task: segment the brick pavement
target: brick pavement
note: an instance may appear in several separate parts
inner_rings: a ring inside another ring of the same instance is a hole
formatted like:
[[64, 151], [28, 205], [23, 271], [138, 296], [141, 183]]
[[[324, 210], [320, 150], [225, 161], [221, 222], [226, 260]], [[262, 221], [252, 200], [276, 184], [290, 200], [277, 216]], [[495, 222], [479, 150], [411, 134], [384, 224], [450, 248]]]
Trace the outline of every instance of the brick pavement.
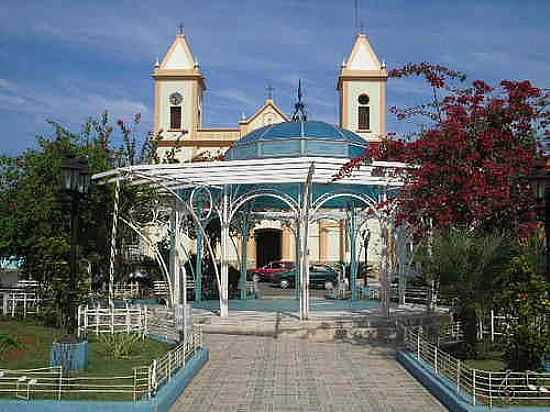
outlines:
[[426, 412], [447, 410], [394, 360], [394, 354], [392, 348], [344, 343], [316, 343], [301, 339], [281, 337], [277, 339], [269, 337], [227, 335], [206, 335], [205, 339], [210, 351], [210, 360], [172, 408], [172, 412], [230, 412], [257, 412], [270, 411], [274, 412], [361, 411], [417, 411]]

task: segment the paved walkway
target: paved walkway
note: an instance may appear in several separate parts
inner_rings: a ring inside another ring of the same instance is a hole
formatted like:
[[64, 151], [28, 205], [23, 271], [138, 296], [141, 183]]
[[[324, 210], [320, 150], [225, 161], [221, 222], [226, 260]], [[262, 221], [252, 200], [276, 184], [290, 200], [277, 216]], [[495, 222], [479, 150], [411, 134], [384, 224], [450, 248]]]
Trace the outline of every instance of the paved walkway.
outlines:
[[236, 412], [291, 411], [295, 412], [342, 411], [419, 411], [423, 412], [442, 411], [447, 410], [434, 398], [393, 359], [393, 350], [383, 347], [367, 346], [350, 343], [315, 343], [297, 338], [218, 335], [206, 335], [205, 340], [210, 349], [210, 360], [173, 407], [172, 412], [196, 411], [213, 412], [231, 411]]

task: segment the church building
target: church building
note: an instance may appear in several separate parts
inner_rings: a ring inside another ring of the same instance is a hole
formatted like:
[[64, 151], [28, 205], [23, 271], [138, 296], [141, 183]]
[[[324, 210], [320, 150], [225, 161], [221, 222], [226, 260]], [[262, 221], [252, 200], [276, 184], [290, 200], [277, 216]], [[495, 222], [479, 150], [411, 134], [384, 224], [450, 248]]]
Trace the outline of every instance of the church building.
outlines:
[[[163, 135], [159, 150], [161, 156], [178, 145], [177, 159], [181, 162], [191, 162], [223, 157], [224, 153], [235, 143], [255, 130], [291, 121], [291, 116], [283, 111], [270, 96], [252, 115], [236, 120], [234, 127], [214, 128], [203, 125], [203, 97], [208, 85], [185, 34], [179, 33], [163, 58], [155, 64], [153, 75], [154, 83], [154, 131]], [[342, 62], [336, 82], [336, 87], [339, 93], [339, 127], [353, 132], [369, 143], [378, 143], [385, 132], [387, 70], [376, 55], [366, 35], [359, 32], [347, 58]], [[276, 260], [293, 260], [295, 251], [294, 234], [281, 222], [266, 220], [256, 225], [253, 234], [249, 239], [247, 248], [250, 267], [258, 267]], [[347, 261], [349, 257], [349, 242], [345, 222], [320, 221], [311, 228], [310, 253], [310, 262], [331, 263]], [[379, 227], [373, 221], [369, 228], [371, 235], [368, 250], [368, 263], [378, 263], [380, 255]]]

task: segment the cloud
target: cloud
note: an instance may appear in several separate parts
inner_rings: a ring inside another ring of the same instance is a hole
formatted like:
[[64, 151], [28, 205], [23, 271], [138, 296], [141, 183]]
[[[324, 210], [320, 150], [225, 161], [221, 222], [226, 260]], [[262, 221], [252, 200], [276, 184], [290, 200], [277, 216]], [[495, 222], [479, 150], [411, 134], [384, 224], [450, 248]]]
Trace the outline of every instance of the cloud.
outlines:
[[[214, 123], [236, 124], [242, 110], [251, 113], [261, 105], [265, 97], [265, 86], [270, 82], [275, 88], [275, 98], [280, 107], [292, 111], [298, 78], [304, 81], [305, 99], [313, 118], [337, 122], [338, 100], [335, 88], [340, 61], [351, 51], [354, 35], [352, 2], [301, 0], [283, 0], [276, 2], [259, 2], [255, 0], [165, 0], [160, 8], [155, 2], [126, 0], [85, 2], [81, 1], [47, 0], [36, 1], [4, 0], [0, 22], [0, 121], [10, 139], [7, 145], [22, 145], [20, 135], [29, 132], [29, 119], [38, 122], [47, 117], [59, 118], [77, 125], [87, 116], [108, 109], [117, 117], [128, 117], [136, 111], [143, 112], [145, 122], [150, 122], [153, 99], [153, 81], [149, 78], [151, 63], [157, 55], [160, 59], [173, 41], [177, 24], [182, 20], [193, 51], [199, 58], [209, 86], [204, 106], [205, 116]], [[483, 3], [465, 0], [450, 7], [446, 2], [430, 2], [422, 6], [402, 0], [375, 2], [360, 11], [368, 34], [378, 55], [392, 65], [425, 60], [468, 72], [471, 78], [498, 80], [504, 78], [530, 78], [543, 87], [549, 83], [547, 74], [550, 58], [545, 52], [550, 41], [550, 30], [547, 23], [548, 6], [544, 3], [515, 2]], [[423, 98], [423, 89], [411, 81], [388, 81], [388, 105], [411, 105]]]
[[222, 89], [218, 91], [212, 91], [211, 94], [212, 98], [210, 99], [220, 98], [239, 103], [246, 106], [250, 106], [256, 104], [257, 104], [257, 100], [253, 98], [246, 93], [241, 90], [234, 88], [225, 88], [227, 89]]
[[10, 89], [12, 85], [11, 84], [8, 80], [1, 78], [0, 79], [0, 89], [4, 89], [6, 90]]
[[0, 79], [0, 111], [4, 110], [14, 113], [36, 115], [35, 119], [56, 119], [67, 122], [72, 125], [78, 125], [90, 116], [94, 117], [107, 110], [113, 119], [130, 119], [137, 113], [141, 113], [146, 118], [149, 113], [148, 107], [143, 103], [124, 96], [105, 95], [87, 91], [80, 88], [72, 88], [58, 89], [55, 94], [50, 90], [38, 90], [33, 88], [17, 85], [5, 79]]

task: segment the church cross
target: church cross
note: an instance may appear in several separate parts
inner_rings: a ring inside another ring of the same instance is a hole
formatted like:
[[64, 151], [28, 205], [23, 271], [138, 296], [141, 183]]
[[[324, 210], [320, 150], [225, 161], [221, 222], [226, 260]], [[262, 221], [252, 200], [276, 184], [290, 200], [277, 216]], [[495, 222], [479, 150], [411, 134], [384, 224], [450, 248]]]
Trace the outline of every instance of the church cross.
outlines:
[[266, 88], [267, 94], [267, 98], [271, 100], [273, 96], [273, 92], [275, 89], [270, 85], [272, 84], [268, 84], [268, 86]]
[[182, 22], [180, 22], [179, 26], [178, 24], [179, 34], [182, 35], [184, 34], [184, 26]]

